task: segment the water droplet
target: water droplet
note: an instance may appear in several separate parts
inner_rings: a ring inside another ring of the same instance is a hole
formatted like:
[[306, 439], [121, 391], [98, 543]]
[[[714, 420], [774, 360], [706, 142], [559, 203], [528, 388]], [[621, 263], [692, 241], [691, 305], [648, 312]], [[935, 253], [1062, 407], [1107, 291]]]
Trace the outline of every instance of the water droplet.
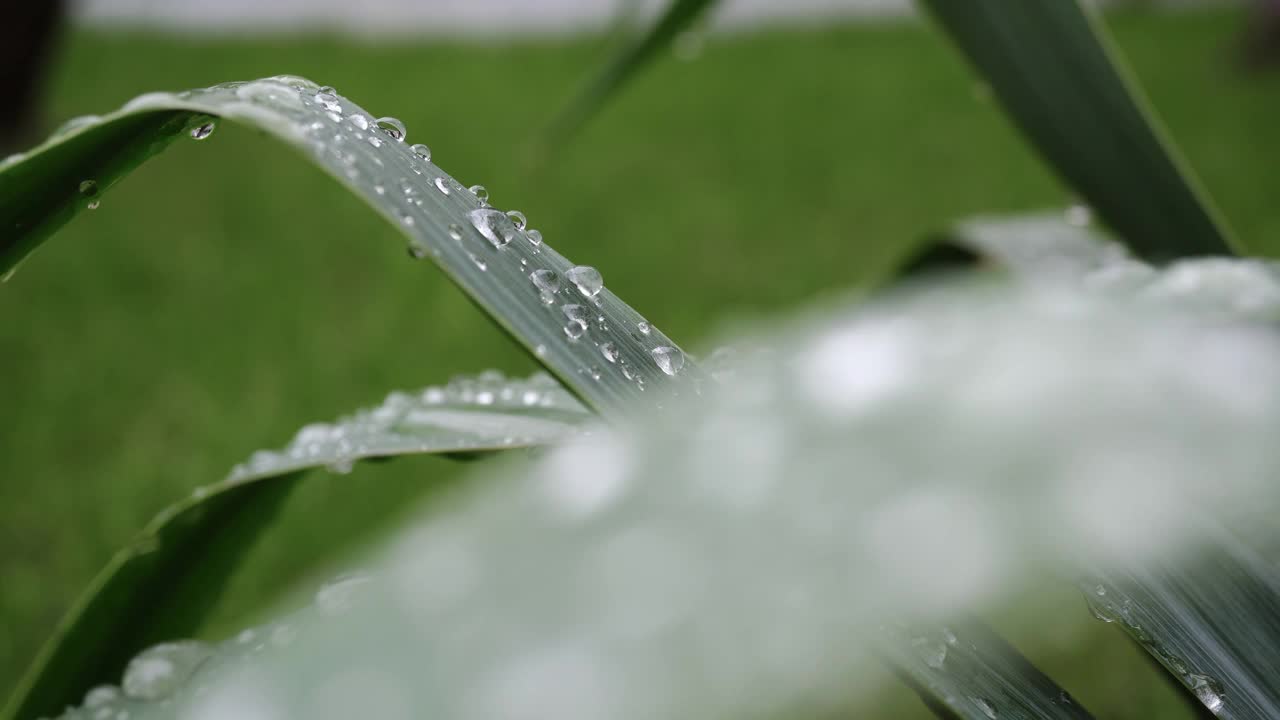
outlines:
[[527, 225], [527, 220], [525, 215], [521, 212], [517, 210], [511, 210], [506, 213], [507, 217], [511, 220], [515, 227], [520, 230], [524, 230]]
[[561, 307], [562, 313], [569, 319], [577, 322], [581, 324], [585, 327], [587, 323], [588, 314], [586, 310], [583, 306], [575, 304], [566, 304]]
[[66, 134], [78, 129], [95, 123], [101, 120], [101, 117], [97, 115], [84, 115], [71, 118], [56, 129], [53, 133], [54, 137]]
[[377, 183], [374, 187], [376, 194], [381, 195], [385, 195], [385, 187]]
[[487, 263], [481, 258], [474, 254], [469, 254], [469, 257], [473, 263], [479, 270], [483, 271], [487, 271]]
[[428, 247], [419, 240], [414, 239], [408, 245], [408, 252], [411, 258], [415, 259], [421, 259], [425, 257], [429, 251]]
[[541, 245], [543, 241], [543, 237], [541, 232], [535, 229], [530, 229], [525, 233], [530, 243], [536, 247]]
[[413, 217], [407, 213], [403, 213], [400, 217], [401, 221], [406, 227], [411, 227], [416, 223]]
[[948, 646], [944, 639], [926, 636], [912, 638], [911, 643], [914, 650], [927, 666], [934, 669], [940, 669], [944, 667], [948, 650]]
[[489, 197], [490, 197], [486, 188], [481, 185], [474, 185], [467, 189], [480, 201], [482, 207], [488, 206]]
[[582, 294], [587, 297], [595, 297], [603, 287], [603, 280], [601, 274], [595, 268], [588, 266], [576, 266], [565, 273], [566, 278], [575, 285]]
[[434, 181], [435, 186], [440, 193], [444, 195], [450, 195], [450, 190], [448, 187], [444, 177], [437, 177]]
[[468, 217], [472, 224], [489, 242], [495, 248], [503, 248], [517, 236], [517, 230], [508, 217], [500, 211], [487, 208], [479, 208], [468, 213]]
[[293, 627], [286, 623], [278, 626], [272, 631], [270, 640], [272, 644], [277, 647], [286, 647], [292, 644], [297, 637], [297, 631]]
[[601, 353], [606, 360], [611, 363], [616, 363], [620, 356], [619, 350], [615, 344], [611, 342], [606, 342], [600, 346]]
[[322, 613], [329, 615], [337, 615], [345, 612], [354, 606], [362, 587], [370, 582], [372, 578], [362, 574], [351, 574], [337, 577], [323, 585], [317, 592], [315, 596], [315, 604]]
[[587, 369], [587, 374], [594, 380], [599, 381], [601, 377], [601, 369], [597, 366], [592, 366]]
[[349, 116], [349, 120], [353, 125], [361, 130], [367, 130], [369, 126], [369, 122], [368, 118], [361, 114], [357, 113]]
[[980, 697], [971, 698], [976, 706], [989, 718], [996, 720], [998, 716], [994, 706], [990, 701]]
[[122, 683], [123, 693], [132, 698], [146, 700], [157, 700], [168, 696], [190, 677], [197, 667], [209, 657], [212, 650], [201, 642], [187, 640], [156, 645], [140, 653], [129, 662], [125, 670]]
[[1216, 715], [1220, 712], [1224, 704], [1225, 696], [1220, 684], [1214, 679], [1208, 676], [1201, 674], [1192, 673], [1187, 675], [1185, 679], [1188, 686], [1200, 701], [1208, 710]]
[[86, 208], [90, 210], [97, 210], [100, 206], [100, 200], [94, 199], [87, 203]]
[[662, 371], [666, 374], [672, 376], [676, 375], [683, 367], [685, 363], [685, 359], [683, 353], [674, 347], [662, 346], [652, 350], [650, 353], [655, 362]]
[[206, 139], [212, 135], [216, 128], [216, 124], [214, 121], [210, 121], [193, 128], [190, 132], [190, 137], [196, 140], [202, 140]]
[[542, 292], [548, 294], [553, 294], [559, 290], [560, 286], [560, 278], [554, 271], [547, 269], [539, 269], [530, 273], [529, 277], [533, 284]]
[[113, 702], [120, 698], [120, 690], [114, 686], [110, 685], [100, 685], [88, 691], [84, 698], [83, 702], [84, 708], [95, 708], [103, 706]]
[[429, 161], [431, 157], [431, 150], [426, 144], [418, 143], [411, 146], [411, 151], [419, 158], [425, 161]]
[[1064, 214], [1065, 221], [1071, 225], [1081, 227], [1087, 226], [1091, 224], [1093, 214], [1091, 208], [1085, 204], [1077, 203], [1067, 208]]
[[651, 331], [651, 327], [649, 323], [645, 321], [641, 321], [637, 323], [637, 328], [641, 334], [645, 335], [649, 335]]
[[386, 135], [399, 142], [404, 142], [407, 134], [406, 128], [403, 122], [396, 118], [387, 116], [376, 119], [376, 126]]
[[382, 144], [382, 140], [376, 136], [370, 135], [367, 140], [372, 147], [379, 148]]
[[568, 339], [576, 341], [582, 337], [586, 330], [586, 325], [580, 321], [574, 320], [569, 320], [564, 326], [563, 330]]
[[99, 189], [97, 182], [91, 179], [87, 179], [79, 183], [78, 190], [80, 194], [87, 197], [91, 197], [97, 194]]

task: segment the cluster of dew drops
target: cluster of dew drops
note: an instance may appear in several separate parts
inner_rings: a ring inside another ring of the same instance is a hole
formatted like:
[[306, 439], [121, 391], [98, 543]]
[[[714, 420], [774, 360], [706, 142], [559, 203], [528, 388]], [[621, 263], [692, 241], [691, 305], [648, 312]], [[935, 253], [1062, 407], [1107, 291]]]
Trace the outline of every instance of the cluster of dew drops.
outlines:
[[[569, 343], [594, 342], [604, 366], [615, 366], [628, 381], [645, 390], [644, 373], [637, 372], [614, 341], [592, 339], [593, 329], [605, 332], [609, 328], [602, 312], [604, 283], [601, 273], [591, 266], [575, 266], [561, 273], [549, 268], [530, 269], [527, 260], [520, 259], [521, 268], [538, 300], [561, 319], [563, 334]], [[353, 138], [380, 149], [388, 142], [406, 145], [419, 163], [409, 164], [415, 174], [422, 176], [433, 155], [425, 143], [408, 144], [408, 131], [404, 123], [395, 117], [370, 118], [357, 107], [346, 108], [334, 87], [314, 85], [297, 77], [281, 76], [265, 82], [227, 84], [245, 99], [286, 105], [297, 100], [281, 102], [285, 93], [296, 93], [302, 104], [320, 110], [334, 125], [351, 125]], [[527, 243], [532, 254], [540, 253], [543, 241], [541, 232], [528, 226], [526, 216], [518, 210], [502, 211], [490, 206], [488, 190], [480, 184], [467, 188], [443, 174], [425, 178], [426, 186], [444, 196], [468, 192], [480, 205], [466, 214], [471, 227], [498, 253], [520, 238]], [[630, 334], [634, 341], [647, 348], [650, 361], [664, 374], [675, 377], [687, 364], [683, 352], [668, 343], [645, 321], [639, 320]], [[99, 185], [94, 179], [82, 180], [78, 189], [90, 210], [99, 207]], [[217, 127], [213, 119], [203, 119], [188, 131], [193, 140], [206, 140]], [[345, 173], [351, 180], [359, 176], [354, 155], [333, 146], [332, 150], [345, 166]], [[404, 179], [398, 188], [405, 201], [421, 207], [420, 187]], [[441, 252], [414, 238], [408, 245], [409, 255], [417, 260]], [[452, 242], [465, 243], [469, 232], [455, 222], [446, 229]], [[481, 253], [468, 250], [467, 255], [478, 271], [487, 272], [490, 261]], [[412, 214], [401, 208], [397, 217], [408, 228], [416, 223]], [[600, 363], [581, 370], [595, 380], [602, 379]], [[327, 127], [319, 118], [309, 124], [309, 130], [320, 131]], [[393, 192], [382, 184], [373, 185], [378, 196]], [[538, 345], [534, 351], [541, 357], [547, 353], [546, 345]], [[87, 124], [79, 119], [67, 124], [77, 127]], [[342, 141], [341, 133], [333, 136], [335, 143]], [[574, 296], [563, 302], [563, 292]]]
[[[590, 334], [593, 316], [598, 329], [607, 330], [606, 319], [597, 309], [603, 304], [604, 281], [600, 272], [591, 266], [574, 266], [562, 274], [547, 268], [529, 269], [527, 260], [520, 259], [521, 266], [541, 304], [561, 314], [563, 335], [570, 342], [580, 342]], [[466, 214], [469, 223], [494, 251], [501, 252], [518, 240], [526, 241], [532, 254], [539, 254], [543, 243], [541, 232], [529, 226], [526, 215], [518, 210], [502, 211], [491, 206], [489, 192], [482, 184], [465, 188], [480, 205]], [[408, 132], [404, 123], [393, 117], [369, 118], [357, 110], [345, 115], [346, 120], [361, 132], [375, 130], [393, 142], [408, 143]], [[674, 376], [683, 369], [685, 361], [683, 353], [675, 347], [656, 341], [648, 352], [652, 361], [665, 375]], [[643, 390], [645, 379], [628, 362], [614, 342], [597, 342], [602, 361], [618, 367], [624, 377]], [[343, 107], [334, 88], [325, 85], [315, 91], [314, 99], [335, 122], [343, 121]], [[464, 191], [462, 186], [444, 175], [428, 180], [428, 186], [445, 196]], [[412, 240], [407, 250], [413, 259], [425, 258], [433, 250], [418, 240]], [[654, 330], [643, 320], [638, 322], [632, 335], [637, 342], [644, 343]], [[428, 145], [417, 143], [408, 147], [423, 164], [432, 158]], [[458, 243], [465, 243], [467, 231], [456, 223], [448, 226], [449, 239]], [[482, 272], [489, 270], [489, 261], [481, 254], [468, 252], [471, 262]], [[384, 141], [373, 131], [367, 136], [357, 133], [357, 139], [364, 138], [375, 147], [381, 147]], [[597, 381], [603, 373], [594, 364], [583, 371]], [[573, 302], [558, 303], [562, 291], [578, 293]], [[419, 191], [406, 182], [401, 192], [410, 199]], [[407, 227], [414, 224], [413, 216], [403, 212], [400, 219]], [[376, 185], [374, 191], [381, 195], [388, 191], [383, 185]], [[540, 344], [534, 351], [541, 356], [548, 350]], [[422, 175], [422, 170], [413, 165], [414, 172]]]

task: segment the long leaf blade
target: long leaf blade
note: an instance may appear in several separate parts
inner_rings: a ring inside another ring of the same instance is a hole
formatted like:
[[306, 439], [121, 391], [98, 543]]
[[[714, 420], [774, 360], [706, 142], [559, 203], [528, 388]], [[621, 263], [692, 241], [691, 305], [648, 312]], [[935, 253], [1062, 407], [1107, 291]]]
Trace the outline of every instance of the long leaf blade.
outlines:
[[1227, 227], [1170, 142], [1111, 49], [1101, 27], [1077, 0], [978, 0], [962, 3], [928, 0], [922, 3], [984, 78], [1007, 113], [1054, 168], [1140, 256], [1159, 258], [1228, 253], [1235, 244]]
[[420, 454], [471, 453], [542, 446], [571, 435], [576, 427], [594, 416], [546, 375], [519, 382], [483, 374], [477, 379], [459, 379], [445, 387], [433, 387], [414, 394], [392, 393], [382, 405], [333, 423], [306, 426], [282, 451], [259, 451], [219, 483], [205, 487], [160, 513], [97, 577], [65, 617], [18, 688], [1, 718], [20, 720], [58, 714], [66, 706], [78, 704], [84, 691], [99, 683], [116, 682], [129, 658], [152, 643], [193, 633], [216, 600], [222, 583], [307, 470], [324, 466], [344, 471], [357, 460]]
[[138, 97], [113, 114], [85, 121], [0, 167], [0, 275], [11, 273], [25, 256], [78, 212], [95, 203], [119, 179], [181, 136], [205, 136], [211, 117], [218, 116], [256, 128], [293, 147], [364, 200], [408, 238], [411, 254], [430, 259], [499, 325], [590, 406], [608, 415], [645, 396], [646, 391], [692, 392], [703, 376], [676, 345], [604, 286], [594, 269], [572, 274], [573, 264], [486, 202], [405, 143], [403, 132], [390, 123], [382, 130], [374, 116], [346, 98], [301, 78], [285, 76], [246, 83], [231, 83], [177, 94], [155, 93]]

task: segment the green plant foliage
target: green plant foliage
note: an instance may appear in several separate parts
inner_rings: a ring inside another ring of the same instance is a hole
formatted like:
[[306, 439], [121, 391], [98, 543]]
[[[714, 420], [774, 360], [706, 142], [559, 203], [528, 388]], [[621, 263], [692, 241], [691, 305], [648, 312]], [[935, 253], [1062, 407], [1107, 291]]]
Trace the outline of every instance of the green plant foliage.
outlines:
[[483, 310], [589, 406], [608, 414], [651, 393], [691, 392], [702, 375], [671, 340], [614, 295], [594, 268], [579, 268], [549, 247], [524, 219], [492, 208], [482, 187], [474, 193], [430, 161], [427, 146], [413, 143], [398, 120], [378, 118], [333, 90], [290, 75], [245, 83], [232, 83], [175, 94], [156, 93], [140, 96], [109, 116], [73, 120], [66, 129], [30, 152], [10, 158], [0, 169], [0, 226], [13, 229], [0, 237], [0, 274], [8, 273], [45, 238], [78, 212], [95, 203], [120, 178], [179, 137], [206, 138], [213, 132], [213, 115], [249, 125], [287, 143], [358, 195], [406, 236], [411, 256], [431, 259]]
[[241, 557], [307, 470], [323, 467], [345, 473], [354, 461], [417, 454], [468, 454], [542, 446], [572, 435], [578, 425], [594, 416], [545, 374], [526, 381], [506, 379], [491, 373], [412, 393], [394, 392], [380, 405], [332, 423], [313, 424], [302, 429], [286, 449], [257, 452], [222, 482], [200, 488], [190, 497], [164, 510], [101, 572], [61, 624], [0, 717], [19, 720], [53, 714], [79, 702], [87, 688], [118, 680], [129, 658], [150, 644], [194, 633]]

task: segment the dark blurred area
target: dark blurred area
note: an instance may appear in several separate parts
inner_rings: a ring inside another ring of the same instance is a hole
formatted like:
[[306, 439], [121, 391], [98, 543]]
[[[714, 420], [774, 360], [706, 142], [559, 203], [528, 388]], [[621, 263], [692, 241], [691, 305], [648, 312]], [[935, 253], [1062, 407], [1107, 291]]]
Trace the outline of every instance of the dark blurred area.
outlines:
[[0, 96], [6, 99], [0, 106], [0, 153], [7, 153], [34, 142], [40, 133], [40, 96], [56, 41], [64, 23], [67, 8], [65, 0], [38, 0], [31, 2], [8, 2], [0, 12]]

